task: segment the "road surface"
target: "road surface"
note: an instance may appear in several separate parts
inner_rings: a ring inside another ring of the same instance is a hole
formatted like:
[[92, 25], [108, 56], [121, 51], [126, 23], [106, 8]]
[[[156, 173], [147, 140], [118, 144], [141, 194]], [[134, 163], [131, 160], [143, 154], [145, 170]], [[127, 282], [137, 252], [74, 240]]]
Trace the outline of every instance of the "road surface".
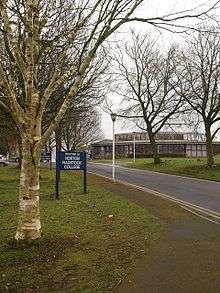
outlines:
[[[150, 189], [157, 192], [167, 195], [171, 196], [172, 198], [186, 202], [214, 212], [216, 216], [220, 219], [220, 182], [209, 181], [198, 179], [182, 177], [178, 176], [159, 173], [146, 170], [140, 170], [128, 168], [120, 166], [116, 166], [116, 180], [118, 180], [144, 188]], [[109, 164], [91, 163], [88, 168], [90, 172], [111, 178], [112, 166]]]

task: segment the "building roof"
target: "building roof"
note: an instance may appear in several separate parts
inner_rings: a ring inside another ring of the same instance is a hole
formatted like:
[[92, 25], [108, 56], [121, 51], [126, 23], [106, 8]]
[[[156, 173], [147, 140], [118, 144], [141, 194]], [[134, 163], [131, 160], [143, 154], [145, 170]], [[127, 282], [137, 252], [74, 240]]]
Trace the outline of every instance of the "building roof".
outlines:
[[112, 140], [110, 139], [106, 139], [92, 143], [91, 142], [92, 147], [94, 145], [105, 145], [112, 144]]
[[[184, 140], [156, 140], [156, 143], [161, 145], [164, 144], [181, 144], [185, 145], [190, 144], [206, 144], [206, 142], [204, 141], [198, 141], [192, 140], [194, 141]], [[112, 140], [108, 139], [104, 140], [102, 140], [95, 143], [92, 143], [91, 146], [111, 146], [112, 144]], [[118, 145], [130, 145], [134, 143], [133, 141], [116, 141], [115, 144]], [[146, 140], [136, 140], [135, 144], [145, 144], [149, 145], [150, 143], [150, 141]], [[220, 144], [220, 142], [216, 141], [213, 141], [213, 144]]]

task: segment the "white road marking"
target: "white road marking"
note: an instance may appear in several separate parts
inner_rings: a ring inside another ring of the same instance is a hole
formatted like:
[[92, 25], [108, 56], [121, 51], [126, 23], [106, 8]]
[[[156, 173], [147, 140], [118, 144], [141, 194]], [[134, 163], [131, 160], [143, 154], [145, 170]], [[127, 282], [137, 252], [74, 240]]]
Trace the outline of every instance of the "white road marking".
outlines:
[[[181, 200], [171, 196], [154, 190], [144, 187], [140, 186], [120, 180], [116, 180], [115, 183], [118, 183], [129, 186], [142, 191], [158, 196], [164, 199], [166, 199], [177, 204], [181, 207], [199, 217], [209, 221], [216, 224], [220, 225], [220, 223], [216, 221], [210, 219], [195, 212], [190, 210], [191, 209], [204, 214], [217, 220], [220, 219], [220, 213], [191, 203], [186, 201]], [[99, 174], [92, 171], [89, 171], [91, 174], [102, 177], [111, 181], [112, 178], [108, 176], [102, 175]]]
[[181, 206], [181, 209], [182, 207], [185, 211], [186, 210], [191, 213], [199, 217], [215, 224], [220, 225], [220, 223], [209, 218], [201, 215], [193, 211], [188, 208], [184, 207], [186, 206]]

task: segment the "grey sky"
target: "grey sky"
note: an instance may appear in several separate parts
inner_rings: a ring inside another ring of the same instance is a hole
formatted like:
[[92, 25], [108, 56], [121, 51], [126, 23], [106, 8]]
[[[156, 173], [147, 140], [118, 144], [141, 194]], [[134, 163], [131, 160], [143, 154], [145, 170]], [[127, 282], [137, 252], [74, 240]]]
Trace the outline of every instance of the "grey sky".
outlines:
[[[142, 17], [149, 17], [162, 16], [167, 14], [181, 11], [191, 9], [196, 7], [198, 11], [203, 11], [212, 6], [217, 0], [210, 0], [206, 1], [202, 0], [186, 0], [182, 1], [178, 0], [145, 0], [144, 4], [141, 6], [135, 14]], [[117, 35], [114, 36], [114, 38], [127, 41], [129, 37], [129, 31], [131, 28], [139, 32], [148, 32], [156, 38], [158, 38], [161, 45], [162, 49], [167, 47], [170, 43], [177, 42], [184, 42], [185, 34], [177, 34], [168, 32], [165, 30], [158, 30], [151, 26], [147, 24], [143, 23], [131, 23], [121, 28]], [[112, 134], [112, 123], [109, 115], [101, 111], [102, 117], [102, 127], [104, 134], [106, 138], [111, 138]], [[113, 105], [113, 109], [118, 109], [120, 105], [121, 101], [120, 97], [111, 94], [107, 98], [112, 101]], [[130, 127], [130, 129], [118, 121], [116, 124], [116, 132], [126, 132], [131, 131], [135, 128]], [[178, 24], [185, 24], [187, 20], [183, 20]], [[214, 12], [216, 15], [219, 11], [219, 10]], [[192, 24], [195, 20], [191, 21]]]

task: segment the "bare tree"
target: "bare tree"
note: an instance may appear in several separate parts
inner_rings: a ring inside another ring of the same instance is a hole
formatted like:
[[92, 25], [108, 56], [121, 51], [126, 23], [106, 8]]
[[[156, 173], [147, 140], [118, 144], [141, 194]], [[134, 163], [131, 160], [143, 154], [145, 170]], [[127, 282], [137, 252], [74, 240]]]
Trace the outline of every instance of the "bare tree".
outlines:
[[101, 123], [100, 116], [96, 109], [103, 101], [108, 91], [110, 79], [109, 72], [109, 61], [107, 57], [108, 53], [106, 51], [104, 55], [99, 53], [98, 58], [90, 67], [89, 71], [78, 93], [77, 98], [71, 107], [66, 111], [65, 115], [60, 124], [61, 133], [61, 137], [64, 144], [63, 147], [67, 150], [75, 150], [97, 140], [102, 138], [103, 134], [100, 127]]
[[125, 49], [116, 60], [118, 65], [119, 70], [118, 74], [121, 78], [117, 78], [119, 85], [119, 89], [118, 93], [123, 96], [124, 106], [123, 112], [120, 116], [127, 118], [132, 118], [136, 122], [137, 126], [143, 130], [147, 131], [152, 148], [155, 164], [160, 163], [160, 159], [158, 151], [158, 147], [155, 138], [158, 132], [173, 119], [177, 117], [183, 108], [183, 99], [177, 95], [174, 89], [176, 80], [175, 75], [176, 60], [175, 59], [175, 48], [171, 47], [166, 56], [162, 55], [157, 47], [156, 42], [151, 39], [148, 35], [143, 35], [132, 33], [132, 44], [126, 44]]
[[62, 140], [64, 144], [64, 149], [71, 151], [81, 148], [97, 140], [102, 138], [103, 136], [100, 126], [101, 121], [100, 120], [100, 116], [97, 112], [93, 107], [85, 108], [73, 111], [68, 112], [61, 124], [62, 130]]
[[195, 34], [188, 40], [187, 47], [182, 53], [181, 58], [182, 64], [179, 66], [178, 73], [180, 87], [176, 90], [188, 103], [193, 110], [201, 116], [204, 125], [206, 138], [207, 156], [207, 163], [210, 167], [214, 164], [214, 160], [212, 142], [216, 135], [220, 129], [219, 125], [215, 128], [214, 128], [220, 120], [220, 90], [219, 86], [220, 80], [220, 38], [216, 31], [211, 28], [209, 33], [200, 33]]
[[[52, 0], [0, 0], [0, 29], [1, 33], [0, 60], [0, 86], [1, 98], [0, 105], [10, 113], [18, 129], [22, 148], [22, 161], [20, 181], [18, 226], [15, 237], [16, 240], [29, 240], [41, 237], [41, 226], [39, 206], [39, 164], [41, 150], [50, 136], [63, 118], [66, 111], [76, 99], [91, 65], [105, 40], [123, 24], [136, 19], [132, 18], [133, 13], [144, 0], [80, 0], [76, 1]], [[42, 128], [42, 120], [48, 105], [61, 88], [65, 89], [59, 101], [60, 106], [46, 128]], [[177, 14], [175, 18], [172, 14], [163, 17], [161, 21], [168, 24], [184, 15]], [[185, 13], [186, 17], [200, 17], [207, 14], [211, 9], [201, 12]], [[149, 21], [145, 19], [146, 23], [157, 25], [157, 20], [150, 17]]]
[[[73, 150], [78, 149], [84, 145], [89, 143], [102, 137], [102, 132], [100, 128], [100, 116], [95, 108], [101, 104], [105, 97], [108, 91], [108, 87], [110, 78], [108, 69], [109, 65], [108, 51], [105, 48], [104, 52], [97, 52], [97, 59], [92, 63], [80, 87], [77, 95], [74, 99], [73, 103], [71, 103], [60, 123], [60, 127], [58, 127], [55, 133], [56, 139], [52, 139], [51, 141], [58, 142], [60, 149]], [[68, 82], [64, 84], [64, 86], [57, 91], [54, 97], [50, 102], [44, 114], [43, 121], [43, 129], [46, 129], [51, 120], [54, 119], [62, 101], [68, 88], [72, 81], [70, 77]]]

